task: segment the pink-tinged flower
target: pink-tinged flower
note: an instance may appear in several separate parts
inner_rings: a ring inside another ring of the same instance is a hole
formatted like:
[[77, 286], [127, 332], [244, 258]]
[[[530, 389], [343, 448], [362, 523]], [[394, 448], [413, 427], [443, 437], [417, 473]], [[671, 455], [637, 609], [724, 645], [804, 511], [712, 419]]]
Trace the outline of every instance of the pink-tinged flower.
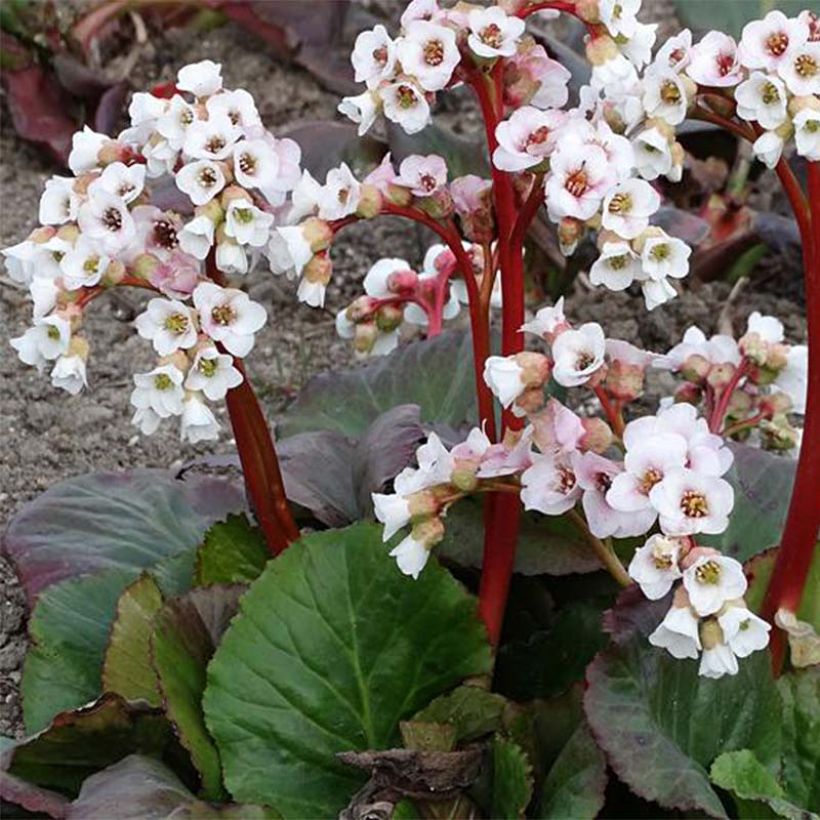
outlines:
[[544, 409], [530, 416], [530, 420], [533, 431], [533, 439], [542, 452], [560, 451], [568, 454], [576, 451], [580, 446], [586, 432], [582, 420], [570, 409], [555, 399], [550, 399]]
[[603, 204], [602, 226], [625, 239], [634, 239], [648, 227], [649, 219], [660, 207], [660, 196], [650, 184], [640, 179], [633, 178], [617, 185], [606, 195]]
[[483, 451], [479, 468], [476, 474], [478, 478], [485, 479], [517, 474], [529, 468], [532, 463], [532, 428], [527, 428], [511, 446], [507, 441], [496, 444], [491, 444]]
[[388, 298], [403, 291], [412, 291], [418, 283], [418, 276], [406, 260], [398, 258], [384, 258], [377, 261], [368, 271], [363, 281], [364, 292], [368, 295], [375, 298]]
[[678, 125], [684, 121], [689, 103], [686, 86], [678, 74], [673, 71], [656, 72], [644, 79], [643, 106], [649, 116], [662, 119], [672, 126]]
[[692, 356], [699, 356], [706, 360], [710, 365], [723, 364], [736, 365], [740, 363], [741, 355], [737, 343], [731, 336], [720, 334], [714, 335], [708, 339], [698, 327], [692, 326], [686, 330], [682, 342], [672, 348], [667, 354], [657, 356], [652, 363], [655, 368], [677, 372], [681, 370], [688, 359]]
[[233, 358], [227, 354], [220, 353], [215, 345], [208, 345], [197, 351], [185, 381], [185, 389], [191, 391], [201, 391], [210, 401], [217, 401], [223, 399], [228, 391], [240, 385], [243, 381], [243, 377], [239, 370], [235, 367]]
[[261, 118], [251, 94], [243, 88], [230, 91], [225, 90], [207, 100], [206, 107], [209, 115], [226, 115], [234, 125], [242, 127], [247, 133], [248, 129], [261, 126]]
[[182, 229], [182, 224], [179, 215], [172, 211], [165, 212], [154, 206], [148, 205], [134, 207], [132, 213], [136, 229], [137, 237], [135, 241], [128, 250], [127, 261], [131, 261], [142, 253], [151, 253], [163, 259], [179, 247], [179, 233]]
[[691, 59], [686, 71], [689, 77], [701, 86], [724, 87], [733, 87], [743, 79], [743, 72], [738, 59], [738, 49], [735, 40], [730, 36], [717, 31], [711, 31], [690, 50]]
[[344, 97], [338, 105], [337, 110], [358, 126], [358, 136], [363, 136], [372, 126], [375, 121], [378, 111], [379, 100], [375, 92], [368, 90], [359, 95]]
[[598, 258], [590, 269], [590, 280], [593, 285], [605, 285], [609, 290], [618, 291], [626, 289], [641, 274], [641, 265], [640, 258], [632, 249], [628, 242], [605, 242]]
[[447, 184], [447, 166], [445, 160], [440, 156], [433, 154], [428, 156], [412, 155], [405, 158], [399, 166], [399, 174], [395, 181], [397, 185], [410, 189], [414, 196], [421, 197], [431, 196], [441, 190]]
[[678, 563], [686, 543], [680, 539], [672, 538], [659, 534], [651, 535], [643, 546], [636, 550], [628, 568], [629, 576], [638, 583], [644, 595], [651, 600], [657, 600], [665, 596], [677, 580], [683, 576]]
[[28, 328], [22, 336], [10, 339], [11, 346], [16, 350], [21, 361], [26, 364], [37, 367], [41, 372], [47, 361], [54, 360], [68, 352], [71, 339], [71, 328], [68, 320], [56, 314], [34, 319], [33, 327]]
[[354, 74], [356, 82], [365, 82], [370, 89], [378, 86], [382, 81], [391, 79], [395, 70], [396, 60], [396, 46], [383, 25], [377, 25], [371, 30], [362, 32], [357, 36], [351, 58], [354, 69]]
[[172, 364], [161, 365], [146, 373], [139, 373], [132, 375], [135, 387], [130, 396], [130, 402], [136, 409], [141, 410], [149, 409], [161, 419], [183, 414], [183, 407], [184, 391], [183, 387], [184, 373]]
[[587, 383], [598, 371], [604, 363], [605, 347], [605, 338], [603, 330], [598, 323], [586, 323], [575, 329], [567, 330], [560, 334], [552, 343], [552, 353], [554, 360], [553, 376], [556, 382], [566, 387], [575, 387]]
[[101, 165], [98, 158], [100, 149], [111, 140], [109, 136], [95, 132], [86, 125], [82, 131], [76, 132], [72, 138], [72, 149], [68, 158], [68, 165], [73, 174], [79, 175], [97, 168]]
[[568, 216], [583, 220], [590, 219], [598, 210], [602, 200], [614, 182], [614, 171], [604, 150], [596, 145], [567, 144], [552, 154], [550, 172], [546, 185], [546, 200], [550, 217], [555, 223]]
[[677, 606], [673, 605], [670, 609], [662, 622], [650, 636], [648, 640], [652, 645], [666, 650], [674, 657], [678, 659], [692, 658], [697, 659], [702, 645], [699, 634], [699, 620], [693, 613], [689, 606]]
[[149, 301], [145, 311], [135, 318], [135, 326], [140, 336], [151, 341], [156, 352], [161, 356], [167, 356], [179, 349], [187, 349], [193, 347], [197, 340], [197, 327], [193, 311], [190, 307], [179, 301], [160, 298], [154, 298]]
[[493, 153], [493, 164], [502, 171], [517, 172], [539, 165], [552, 153], [556, 143], [557, 131], [566, 119], [565, 113], [557, 110], [542, 111], [532, 106], [526, 106], [513, 112], [509, 119], [499, 123], [495, 131], [498, 146]]
[[798, 18], [789, 19], [780, 10], [772, 10], [761, 20], [756, 20], [746, 24], [743, 29], [740, 44], [740, 61], [746, 68], [775, 71], [790, 58], [794, 50], [805, 44], [809, 36], [809, 28], [805, 21]]
[[199, 281], [200, 267], [197, 260], [186, 254], [175, 250], [165, 259], [161, 261], [151, 272], [149, 279], [152, 285], [157, 288], [165, 295], [173, 299], [181, 299], [190, 296]]
[[182, 167], [176, 175], [175, 179], [177, 187], [184, 193], [188, 195], [194, 205], [199, 206], [206, 204], [224, 188], [226, 181], [220, 165], [209, 160], [200, 160], [200, 161], [188, 163]]
[[688, 594], [692, 608], [701, 616], [707, 616], [719, 612], [726, 602], [742, 598], [746, 591], [747, 584], [742, 565], [734, 559], [710, 550], [706, 554], [702, 554], [689, 564], [683, 572], [683, 584]]
[[384, 157], [379, 165], [366, 176], [363, 180], [363, 184], [373, 186], [383, 193], [388, 191], [390, 185], [395, 184], [396, 174], [392, 164], [391, 154], [388, 152]]
[[503, 9], [497, 6], [493, 6], [485, 9], [474, 9], [469, 13], [468, 20], [470, 32], [468, 36], [468, 45], [473, 52], [480, 57], [490, 59], [498, 57], [510, 57], [516, 53], [518, 40], [525, 31], [525, 22], [517, 17], [507, 15]]
[[490, 180], [473, 175], [467, 175], [454, 179], [450, 184], [449, 188], [455, 209], [460, 219], [465, 236], [475, 242], [490, 242], [494, 235], [494, 221], [491, 191], [493, 186]]
[[795, 143], [798, 154], [810, 161], [820, 161], [820, 110], [805, 108], [797, 113], [793, 120], [795, 132]]
[[732, 486], [722, 479], [681, 467], [673, 469], [666, 473], [662, 481], [654, 486], [650, 492], [650, 501], [659, 514], [660, 525], [663, 532], [671, 535], [718, 534], [726, 529], [734, 502], [734, 492]]
[[554, 306], [548, 306], [538, 310], [533, 320], [522, 325], [519, 332], [531, 333], [551, 343], [556, 336], [571, 327], [564, 316], [564, 296], [558, 299]]
[[221, 65], [208, 59], [182, 67], [178, 72], [176, 86], [179, 90], [189, 92], [198, 98], [214, 94], [222, 88]]
[[820, 95], [820, 41], [807, 42], [791, 51], [788, 59], [781, 62], [777, 69], [780, 76], [785, 82], [790, 92], [799, 96]]
[[209, 441], [218, 439], [220, 426], [213, 413], [198, 393], [188, 393], [183, 404], [183, 409], [180, 426], [180, 434], [182, 439], [190, 443], [195, 444], [201, 441]]
[[451, 78], [454, 70], [460, 61], [461, 57], [456, 41], [456, 34], [453, 29], [423, 20], [416, 20], [409, 23], [405, 28], [404, 36], [397, 41], [397, 55], [404, 72], [415, 77], [421, 87], [428, 91], [437, 91], [446, 87]]
[[692, 32], [688, 29], [683, 29], [680, 33], [667, 39], [658, 51], [651, 66], [647, 69], [647, 73], [670, 70], [679, 73], [689, 65], [691, 59], [692, 39]]
[[737, 606], [729, 605], [718, 617], [718, 622], [722, 630], [724, 639], [735, 656], [742, 658], [747, 657], [756, 651], [764, 649], [768, 645], [771, 625], [751, 612], [744, 606]]
[[505, 101], [516, 109], [526, 104], [542, 109], [562, 109], [568, 101], [568, 84], [572, 74], [561, 63], [549, 57], [543, 46], [535, 45], [528, 50], [521, 50], [511, 57], [505, 69], [505, 84], [504, 89]]
[[233, 123], [227, 114], [213, 114], [206, 120], [197, 120], [187, 128], [183, 145], [183, 153], [194, 159], [219, 160], [224, 160], [230, 157], [234, 149], [234, 145], [242, 135], [241, 128]]
[[111, 260], [108, 256], [103, 253], [97, 243], [81, 234], [72, 248], [61, 258], [60, 265], [63, 275], [63, 285], [66, 290], [72, 291], [80, 288], [93, 286], [99, 283]]
[[747, 121], [756, 121], [764, 128], [768, 130], [776, 129], [787, 120], [787, 93], [783, 81], [778, 77], [755, 70], [750, 77], [738, 86], [735, 92], [735, 97], [737, 104], [737, 115]]
[[118, 197], [105, 191], [99, 191], [81, 206], [78, 216], [78, 223], [81, 231], [89, 239], [98, 244], [101, 250], [110, 255], [115, 255], [124, 250], [136, 238], [136, 229], [133, 218], [124, 201]]
[[406, 79], [379, 88], [379, 94], [382, 101], [385, 117], [401, 126], [406, 133], [411, 135], [423, 130], [430, 121], [430, 107], [424, 92], [413, 81]]
[[437, 0], [412, 0], [405, 9], [401, 16], [400, 21], [402, 28], [406, 28], [414, 21], [419, 20], [423, 20], [427, 21], [438, 18], [442, 13]]
[[655, 519], [654, 512], [650, 510], [626, 513], [615, 509], [606, 501], [606, 495], [615, 476], [622, 472], [622, 466], [591, 451], [581, 454], [575, 454], [573, 463], [576, 478], [583, 491], [582, 504], [590, 531], [598, 538], [614, 537], [629, 537], [643, 534], [651, 527]]
[[536, 510], [548, 515], [560, 515], [572, 509], [581, 497], [583, 491], [577, 480], [572, 464], [572, 460], [569, 455], [553, 453], [551, 454], [532, 454], [533, 463], [521, 476], [522, 486], [521, 497], [525, 510]]
[[201, 282], [193, 292], [193, 301], [198, 312], [202, 331], [215, 341], [220, 342], [229, 353], [241, 358], [248, 354], [254, 345], [254, 335], [266, 322], [267, 314], [263, 306], [250, 300], [247, 294], [237, 289], [224, 288], [210, 282]]
[[346, 163], [342, 163], [338, 168], [334, 168], [327, 172], [325, 185], [321, 187], [318, 200], [318, 214], [321, 219], [330, 221], [343, 218], [355, 212], [359, 204], [361, 193], [361, 186]]

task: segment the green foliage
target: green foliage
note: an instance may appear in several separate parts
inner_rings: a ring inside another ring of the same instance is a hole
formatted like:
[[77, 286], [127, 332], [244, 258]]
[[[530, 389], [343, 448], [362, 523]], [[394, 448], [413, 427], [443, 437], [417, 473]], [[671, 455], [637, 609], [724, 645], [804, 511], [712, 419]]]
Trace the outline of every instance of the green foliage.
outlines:
[[196, 586], [208, 586], [214, 584], [250, 583], [260, 575], [270, 557], [263, 534], [257, 527], [252, 526], [244, 514], [228, 515], [226, 520], [215, 524], [207, 531], [197, 553], [195, 572]]
[[727, 0], [717, 3], [712, 0], [674, 0], [676, 13], [682, 25], [687, 26], [701, 34], [716, 29], [739, 38], [745, 24], [753, 20], [761, 18], [770, 9], [780, 9], [788, 16], [795, 16], [807, 6], [805, 0]]
[[464, 678], [489, 672], [490, 656], [484, 630], [476, 617], [474, 600], [443, 570], [432, 563], [415, 583], [400, 574], [381, 541], [380, 528], [363, 524], [342, 530], [308, 535], [269, 565], [242, 600], [239, 613], [210, 663], [204, 702], [205, 719], [220, 752], [227, 787], [235, 799], [275, 806], [285, 817], [335, 816], [361, 784], [361, 778], [334, 757], [341, 751], [390, 748], [399, 740], [398, 723]]
[[453, 725], [455, 729], [455, 740], [459, 743], [466, 743], [500, 729], [505, 708], [507, 704], [506, 698], [478, 687], [466, 685], [458, 687], [451, 692], [437, 698], [413, 717], [414, 721]]
[[490, 817], [511, 820], [522, 817], [532, 797], [533, 783], [531, 764], [523, 750], [513, 741], [496, 736], [491, 746], [493, 774], [492, 781], [492, 800]]

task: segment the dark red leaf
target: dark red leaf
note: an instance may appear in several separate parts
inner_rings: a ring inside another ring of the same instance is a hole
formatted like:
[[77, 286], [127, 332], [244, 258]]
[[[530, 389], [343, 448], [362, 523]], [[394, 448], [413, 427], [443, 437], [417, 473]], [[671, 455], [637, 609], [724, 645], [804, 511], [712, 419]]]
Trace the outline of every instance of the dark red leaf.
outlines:
[[107, 89], [100, 98], [94, 116], [93, 126], [95, 131], [113, 136], [118, 131], [125, 103], [129, 90], [129, 84], [125, 81], [121, 81]]

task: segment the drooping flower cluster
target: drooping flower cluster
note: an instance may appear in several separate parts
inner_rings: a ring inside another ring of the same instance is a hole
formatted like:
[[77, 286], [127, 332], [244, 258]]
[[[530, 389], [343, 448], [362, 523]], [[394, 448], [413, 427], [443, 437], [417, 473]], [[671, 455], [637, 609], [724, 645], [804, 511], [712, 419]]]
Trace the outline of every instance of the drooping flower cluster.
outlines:
[[[158, 358], [154, 369], [134, 375], [133, 420], [143, 433], [152, 434], [164, 419], [179, 417], [182, 437], [193, 442], [217, 437], [219, 425], [208, 403], [220, 400], [244, 379], [238, 361], [253, 348], [255, 333], [266, 323], [266, 310], [240, 290], [227, 285], [226, 277], [245, 275], [268, 248], [277, 214], [300, 177], [300, 149], [293, 140], [275, 138], [262, 125], [254, 102], [246, 90], [223, 90], [220, 66], [208, 60], [181, 69], [170, 97], [135, 93], [129, 108], [131, 125], [114, 139], [87, 129], [74, 136], [68, 163], [75, 176], [47, 180], [39, 211], [40, 226], [24, 241], [3, 251], [10, 277], [28, 286], [34, 303], [34, 325], [11, 342], [23, 362], [41, 370], [50, 365], [52, 384], [76, 395], [87, 385], [86, 363], [91, 347], [82, 333], [84, 309], [100, 292], [118, 285], [136, 286], [157, 293], [134, 323], [140, 336], [151, 341]], [[161, 185], [168, 178], [175, 194]]]

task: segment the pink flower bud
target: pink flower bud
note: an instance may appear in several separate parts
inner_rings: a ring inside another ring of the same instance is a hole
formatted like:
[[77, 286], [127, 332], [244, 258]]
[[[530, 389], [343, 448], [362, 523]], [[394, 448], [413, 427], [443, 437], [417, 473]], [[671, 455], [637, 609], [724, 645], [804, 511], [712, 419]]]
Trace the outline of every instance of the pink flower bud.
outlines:
[[380, 213], [383, 205], [384, 199], [380, 190], [375, 185], [362, 184], [360, 191], [360, 198], [356, 213], [359, 216], [366, 219], [374, 218]]
[[611, 428], [604, 420], [596, 417], [581, 418], [581, 424], [584, 430], [584, 432], [578, 444], [579, 448], [584, 451], [590, 451], [600, 454], [604, 453], [611, 445], [613, 438], [613, 434]]
[[301, 223], [302, 232], [305, 239], [310, 245], [312, 250], [316, 253], [327, 249], [332, 242], [334, 234], [332, 229], [329, 223], [323, 220], [312, 217]]
[[713, 365], [709, 371], [706, 380], [715, 390], [722, 390], [729, 384], [733, 377], [736, 369], [734, 365], [726, 363]]
[[607, 391], [617, 399], [628, 402], [637, 399], [643, 392], [645, 368], [638, 365], [628, 364], [618, 359], [610, 363], [605, 382]]
[[674, 395], [674, 399], [676, 403], [687, 403], [697, 405], [700, 403], [702, 396], [702, 391], [700, 387], [691, 382], [686, 382], [679, 385], [676, 389]]
[[403, 308], [395, 305], [384, 305], [375, 312], [375, 321], [378, 329], [385, 333], [390, 332], [396, 329], [402, 324], [404, 317], [404, 313]]
[[682, 365], [680, 372], [684, 379], [695, 384], [699, 384], [706, 378], [710, 371], [711, 367], [711, 363], [704, 357], [698, 354], [692, 354], [686, 358]]

